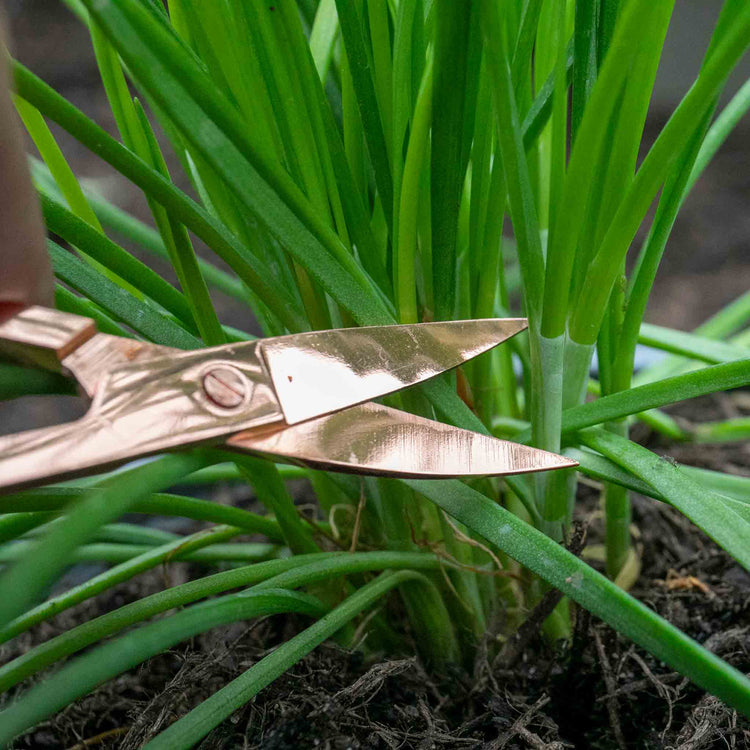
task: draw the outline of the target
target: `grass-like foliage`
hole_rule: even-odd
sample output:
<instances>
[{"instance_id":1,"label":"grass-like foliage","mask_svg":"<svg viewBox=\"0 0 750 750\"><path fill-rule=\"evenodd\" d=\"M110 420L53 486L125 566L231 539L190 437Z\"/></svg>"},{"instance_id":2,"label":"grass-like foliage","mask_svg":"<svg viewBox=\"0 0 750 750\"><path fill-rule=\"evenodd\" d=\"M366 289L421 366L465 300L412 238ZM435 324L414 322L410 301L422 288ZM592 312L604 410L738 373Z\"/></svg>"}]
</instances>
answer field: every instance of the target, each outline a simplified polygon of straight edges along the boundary
<instances>
[{"instance_id":1,"label":"grass-like foliage","mask_svg":"<svg viewBox=\"0 0 750 750\"><path fill-rule=\"evenodd\" d=\"M631 540L631 490L678 509L745 567L750 567L750 480L675 465L629 440L629 426L638 419L676 440L741 440L749 436L746 418L684 430L659 407L750 383L747 294L690 334L642 324L644 311L662 254L685 196L750 102L747 83L722 111L717 107L724 84L750 43L750 3L726 0L696 80L646 153L640 152L646 112L675 0L319 0L169 0L166 10L160 0L64 0L90 31L102 80L119 132L114 138L17 61L14 65L17 108L43 160L32 165L48 229L70 249L50 242L60 308L95 318L101 330L187 349L245 338L248 334L222 325L211 300L215 289L245 304L266 335L331 327L516 314L529 317L529 332L463 370L393 399L403 409L576 457L582 474L601 482L606 521L606 577L567 550L578 475L572 472L472 482L359 479L296 469L210 450L176 454L112 475L0 498L0 639L5 642L54 615L170 559L194 560L206 566L206 575L102 615L28 651L0 668L0 685L14 697L0 716L0 740L3 744L114 676L189 637L228 622L292 611L312 618L308 627L153 739L148 748L189 747L327 637L350 644L359 624L371 628L364 649L383 651L386 633L405 626L366 611L386 595L399 596L423 659L437 671L452 662L470 664L489 620L502 608L512 631L552 586L566 594L544 625L548 638L567 638L576 607L585 608L727 703L750 714L750 681L627 593L640 568ZM144 191L155 230L80 186L48 128L53 122ZM222 480L249 481L268 513L263 515L164 492L171 486ZM0 396L68 391L67 380L2 365ZM116 521L132 511L198 519L206 528L185 538ZM75 560L110 562L106 572L45 601L49 585ZM285 482L301 476L311 481L320 506L316 522L298 514ZM173 183L154 130L165 134L198 198L190 197ZM168 258L180 282L174 288L122 246ZM633 377L634 354L639 341L670 353L665 360ZM653 204L656 210L642 245L633 240ZM196 238L225 265L195 256ZM28 689L18 683L60 666ZM588 377L594 351L598 358L598 381ZM244 534L261 534L265 542L236 541ZM514 239L502 235L507 213Z\"/></svg>"}]
</instances>

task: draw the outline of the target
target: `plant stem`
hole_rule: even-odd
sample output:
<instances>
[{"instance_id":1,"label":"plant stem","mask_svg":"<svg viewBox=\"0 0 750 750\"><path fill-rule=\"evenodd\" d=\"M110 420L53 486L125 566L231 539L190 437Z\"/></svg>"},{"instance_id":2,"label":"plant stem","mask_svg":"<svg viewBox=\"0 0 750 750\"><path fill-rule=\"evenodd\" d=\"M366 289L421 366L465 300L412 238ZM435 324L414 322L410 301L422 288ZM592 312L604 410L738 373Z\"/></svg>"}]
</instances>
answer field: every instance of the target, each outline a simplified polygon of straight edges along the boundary
<instances>
[{"instance_id":1,"label":"plant stem","mask_svg":"<svg viewBox=\"0 0 750 750\"><path fill-rule=\"evenodd\" d=\"M408 571L385 573L353 594L334 610L320 619L313 625L274 651L168 728L147 745L148 750L165 750L169 748L192 746L234 711L247 703L250 699L313 649L394 587L412 581L428 587L432 585L421 575Z\"/></svg>"},{"instance_id":2,"label":"plant stem","mask_svg":"<svg viewBox=\"0 0 750 750\"><path fill-rule=\"evenodd\" d=\"M630 548L631 505L627 488L619 484L607 483L605 489L605 516L606 520L605 535L606 559L606 572L613 581L620 572L628 557ZM609 429L614 433L626 438L628 433L627 424L623 419L610 424Z\"/></svg>"}]
</instances>

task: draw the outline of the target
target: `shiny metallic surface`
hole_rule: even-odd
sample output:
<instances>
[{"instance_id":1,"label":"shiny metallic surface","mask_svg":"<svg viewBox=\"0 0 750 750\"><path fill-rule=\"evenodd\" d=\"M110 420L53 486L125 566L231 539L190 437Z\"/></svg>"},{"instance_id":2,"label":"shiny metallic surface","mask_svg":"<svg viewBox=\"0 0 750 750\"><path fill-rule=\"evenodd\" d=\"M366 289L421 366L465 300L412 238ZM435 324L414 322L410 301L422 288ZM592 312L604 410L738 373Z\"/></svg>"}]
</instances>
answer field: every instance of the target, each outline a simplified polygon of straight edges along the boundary
<instances>
[{"instance_id":1,"label":"shiny metallic surface","mask_svg":"<svg viewBox=\"0 0 750 750\"><path fill-rule=\"evenodd\" d=\"M443 424L373 403L368 403L282 429L257 430L240 433L227 440L226 447L241 451L247 451L319 469L386 476L434 478L507 475L574 467L576 462L558 455Z\"/></svg>"},{"instance_id":2,"label":"shiny metallic surface","mask_svg":"<svg viewBox=\"0 0 750 750\"><path fill-rule=\"evenodd\" d=\"M213 368L203 375L202 384L205 394L215 405L227 409L236 409L244 403L249 393L249 384L241 373L232 367L224 366Z\"/></svg>"},{"instance_id":3,"label":"shiny metallic surface","mask_svg":"<svg viewBox=\"0 0 750 750\"><path fill-rule=\"evenodd\" d=\"M227 346L190 352L171 350L169 356L143 361L136 359L140 349L133 349L136 360L116 368L95 386L90 411L78 421L49 428L24 432L0 438L0 486L4 492L111 467L135 458L177 448L206 443L217 443L227 436L239 431L275 422L282 423L283 418L263 363L257 356L258 342L244 342ZM218 368L236 369L252 386L252 395L241 409L229 411L210 400L203 389L203 379L206 373ZM117 362L124 356L122 349L114 349L111 356ZM100 346L104 351L108 340L117 337L106 337Z\"/></svg>"},{"instance_id":4,"label":"shiny metallic surface","mask_svg":"<svg viewBox=\"0 0 750 750\"><path fill-rule=\"evenodd\" d=\"M261 349L287 423L294 424L382 396L421 382L460 365L515 335L527 327L527 319L486 319L346 329L299 334L264 340Z\"/></svg>"},{"instance_id":5,"label":"shiny metallic surface","mask_svg":"<svg viewBox=\"0 0 750 750\"><path fill-rule=\"evenodd\" d=\"M29 308L0 325L0 353L72 373L91 400L90 411L77 422L0 437L0 493L94 472L146 455L202 444L216 444L330 470L397 476L438 477L511 474L574 466L569 459L421 418L371 403L355 404L419 383L486 351L527 327L525 319L466 321L319 332L241 343L187 352L125 338L95 333L91 320L39 308Z\"/></svg>"},{"instance_id":6,"label":"shiny metallic surface","mask_svg":"<svg viewBox=\"0 0 750 750\"><path fill-rule=\"evenodd\" d=\"M99 385L104 382L109 374L122 367L169 356L177 356L184 353L180 350L127 338L98 333L86 341L62 361L62 369L74 377L89 398L93 398Z\"/></svg>"},{"instance_id":7,"label":"shiny metallic surface","mask_svg":"<svg viewBox=\"0 0 750 750\"><path fill-rule=\"evenodd\" d=\"M96 333L94 321L90 319L39 306L33 306L24 309L12 317L0 324L0 353L10 358L48 369L59 371L61 367L61 360L67 356Z\"/></svg>"}]
</instances>

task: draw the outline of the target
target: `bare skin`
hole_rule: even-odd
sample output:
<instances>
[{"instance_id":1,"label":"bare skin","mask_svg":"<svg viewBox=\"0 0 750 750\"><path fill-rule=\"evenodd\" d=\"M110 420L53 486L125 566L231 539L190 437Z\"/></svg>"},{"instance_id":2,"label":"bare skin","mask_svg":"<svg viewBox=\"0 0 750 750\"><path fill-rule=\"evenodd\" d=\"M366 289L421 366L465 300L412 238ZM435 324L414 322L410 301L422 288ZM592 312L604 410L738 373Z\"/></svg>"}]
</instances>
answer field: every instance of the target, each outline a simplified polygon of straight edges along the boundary
<instances>
[{"instance_id":1,"label":"bare skin","mask_svg":"<svg viewBox=\"0 0 750 750\"><path fill-rule=\"evenodd\" d=\"M38 201L29 176L21 126L11 100L8 67L3 53L0 63L0 320L29 304L53 305L54 295L53 275L46 247L45 232ZM0 27L0 50L3 35Z\"/></svg>"}]
</instances>

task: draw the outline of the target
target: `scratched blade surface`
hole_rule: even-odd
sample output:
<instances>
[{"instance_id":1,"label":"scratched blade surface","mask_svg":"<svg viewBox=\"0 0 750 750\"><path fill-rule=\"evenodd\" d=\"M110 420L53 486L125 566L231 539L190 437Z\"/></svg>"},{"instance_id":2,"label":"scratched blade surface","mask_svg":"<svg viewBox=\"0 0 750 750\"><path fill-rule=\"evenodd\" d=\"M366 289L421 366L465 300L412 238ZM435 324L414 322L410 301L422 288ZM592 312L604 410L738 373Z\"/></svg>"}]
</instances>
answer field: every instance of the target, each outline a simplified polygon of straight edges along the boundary
<instances>
[{"instance_id":1,"label":"scratched blade surface","mask_svg":"<svg viewBox=\"0 0 750 750\"><path fill-rule=\"evenodd\" d=\"M262 433L248 431L234 435L225 443L229 449L257 453L283 461L301 464L314 468L351 473L412 478L437 478L518 474L577 466L576 462L558 455L439 423L374 403L368 403L288 427Z\"/></svg>"},{"instance_id":2,"label":"scratched blade surface","mask_svg":"<svg viewBox=\"0 0 750 750\"><path fill-rule=\"evenodd\" d=\"M287 423L294 424L377 398L421 382L453 368L485 352L528 327L526 319L485 319L332 330L286 336L262 341L261 350Z\"/></svg>"}]
</instances>

